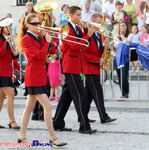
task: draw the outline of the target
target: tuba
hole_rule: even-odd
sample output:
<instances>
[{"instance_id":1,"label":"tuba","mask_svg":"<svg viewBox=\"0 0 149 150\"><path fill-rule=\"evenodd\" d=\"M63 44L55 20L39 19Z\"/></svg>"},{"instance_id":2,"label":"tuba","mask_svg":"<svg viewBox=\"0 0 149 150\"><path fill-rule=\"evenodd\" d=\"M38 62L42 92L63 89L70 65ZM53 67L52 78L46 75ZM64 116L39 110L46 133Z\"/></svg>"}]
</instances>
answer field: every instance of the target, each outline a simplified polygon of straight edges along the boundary
<instances>
[{"instance_id":1,"label":"tuba","mask_svg":"<svg viewBox=\"0 0 149 150\"><path fill-rule=\"evenodd\" d=\"M102 55L103 56L101 57L106 59L106 63L104 63L101 67L103 70L108 71L110 69L111 65L112 58L116 55L115 54L109 50L108 45L109 41L109 37L107 35L106 37L104 51Z\"/></svg>"},{"instance_id":2,"label":"tuba","mask_svg":"<svg viewBox=\"0 0 149 150\"><path fill-rule=\"evenodd\" d=\"M50 0L45 0L41 1L34 5L34 10L37 12L39 12L43 14L44 18L42 22L42 26L49 26L47 27L51 26L49 27L53 26L52 19L52 11L56 9L58 7L58 3L54 1Z\"/></svg>"},{"instance_id":3,"label":"tuba","mask_svg":"<svg viewBox=\"0 0 149 150\"><path fill-rule=\"evenodd\" d=\"M10 46L12 51L15 57L16 56L19 54L19 50L17 49L16 48L15 38L11 31L11 29L10 25L12 24L13 20L12 18L5 18L7 19L3 19L0 23L0 27L7 27L8 30L10 35L10 41L8 41L9 45Z\"/></svg>"},{"instance_id":4,"label":"tuba","mask_svg":"<svg viewBox=\"0 0 149 150\"><path fill-rule=\"evenodd\" d=\"M42 22L42 25L40 26L45 27L51 27L53 26L52 19L52 11L56 9L58 7L58 3L54 1L50 0L44 0L42 1L41 1L34 5L34 10L37 12L39 12L43 14L44 18ZM51 54L47 54L46 57L46 62L49 63L51 61L52 57L52 55ZM53 34L52 32L51 35Z\"/></svg>"}]
</instances>

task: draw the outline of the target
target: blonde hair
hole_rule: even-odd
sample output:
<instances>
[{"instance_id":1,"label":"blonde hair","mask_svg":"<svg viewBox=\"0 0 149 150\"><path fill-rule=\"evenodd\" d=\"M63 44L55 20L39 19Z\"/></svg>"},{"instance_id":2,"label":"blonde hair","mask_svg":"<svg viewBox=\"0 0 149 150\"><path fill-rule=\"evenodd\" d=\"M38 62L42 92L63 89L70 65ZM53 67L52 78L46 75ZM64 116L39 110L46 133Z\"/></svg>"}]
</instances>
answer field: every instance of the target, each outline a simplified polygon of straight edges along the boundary
<instances>
[{"instance_id":1,"label":"blonde hair","mask_svg":"<svg viewBox=\"0 0 149 150\"><path fill-rule=\"evenodd\" d=\"M17 47L20 51L20 53L23 53L22 44L22 40L23 36L27 33L26 32L28 29L26 25L28 22L29 24L32 19L33 18L38 17L35 13L31 13L29 14L24 18L21 20L19 31L17 35L16 41Z\"/></svg>"},{"instance_id":2,"label":"blonde hair","mask_svg":"<svg viewBox=\"0 0 149 150\"><path fill-rule=\"evenodd\" d=\"M102 19L104 17L99 13L94 13L91 17L91 21L95 21L97 19L95 18L99 18L98 17Z\"/></svg>"},{"instance_id":3,"label":"blonde hair","mask_svg":"<svg viewBox=\"0 0 149 150\"><path fill-rule=\"evenodd\" d=\"M147 4L145 4L145 12L148 13L149 11L149 6L148 8Z\"/></svg>"},{"instance_id":4,"label":"blonde hair","mask_svg":"<svg viewBox=\"0 0 149 150\"><path fill-rule=\"evenodd\" d=\"M28 6L32 6L33 8L33 3L32 2L28 2L24 5L27 7Z\"/></svg>"}]
</instances>

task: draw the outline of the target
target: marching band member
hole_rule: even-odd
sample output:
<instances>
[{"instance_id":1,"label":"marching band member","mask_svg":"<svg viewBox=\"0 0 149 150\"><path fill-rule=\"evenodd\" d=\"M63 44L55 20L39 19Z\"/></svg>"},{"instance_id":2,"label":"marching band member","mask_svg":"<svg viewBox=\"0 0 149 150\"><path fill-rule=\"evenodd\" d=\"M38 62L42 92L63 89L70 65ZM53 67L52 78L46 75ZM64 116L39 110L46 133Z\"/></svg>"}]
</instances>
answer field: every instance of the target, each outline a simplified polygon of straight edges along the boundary
<instances>
[{"instance_id":1,"label":"marching band member","mask_svg":"<svg viewBox=\"0 0 149 150\"><path fill-rule=\"evenodd\" d=\"M80 119L80 126L79 131L80 133L91 134L96 132L98 130L92 130L91 128L88 120L86 107L87 95L86 91L81 80L80 74L82 69L81 52L83 46L78 44L69 42L63 41L62 49L61 50L63 54L62 57L62 62L63 72L65 75L65 83L62 90L62 94L59 101L53 122L55 130L66 131L71 131L71 129L67 128L65 128L65 125L64 118L67 112L72 101L73 100L78 116ZM69 35L82 38L87 40L90 36L91 37L94 31L94 26L89 29L87 34L85 36L84 34L81 30L76 24L80 24L81 14L81 8L77 6L71 6L69 10L69 15L70 21L68 22L69 32L68 36ZM84 44L85 44L85 41L81 40L80 41L73 39L76 42L80 42ZM66 39L72 39L68 37L67 37Z\"/></svg>"},{"instance_id":2,"label":"marching band member","mask_svg":"<svg viewBox=\"0 0 149 150\"><path fill-rule=\"evenodd\" d=\"M6 96L7 96L6 107L7 105L7 110L9 118L9 128L17 129L21 129L20 128L16 122L15 120L14 113L14 89L13 91L14 85L11 78L12 76L13 71L12 70L12 65L13 53L8 43L8 41L10 41L9 31L6 26L4 27L0 27L0 112L2 109L3 104L5 97ZM0 126L1 129L4 126Z\"/></svg>"},{"instance_id":3,"label":"marching band member","mask_svg":"<svg viewBox=\"0 0 149 150\"><path fill-rule=\"evenodd\" d=\"M40 35L36 34L38 33L38 29L37 28L40 23L37 15L31 13L25 18L24 25L22 22L17 39L18 43L20 46L21 50L23 50L26 56L27 60L27 65L25 71L25 84L28 96L27 98L27 102L26 107L22 116L21 125L21 129L18 141L20 143L27 143L26 135L26 131L30 116L33 109L37 100L40 102L44 109L44 119L50 135L50 140L49 142L59 147L59 146L63 146L67 144L68 143L62 143L56 136L53 128L52 121L51 113L52 107L51 103L50 103L46 94L45 87L47 83L46 64L46 54L48 53L52 54L56 53L56 51L55 47L51 41L51 38L47 32L45 38L45 39Z\"/></svg>"},{"instance_id":4,"label":"marching band member","mask_svg":"<svg viewBox=\"0 0 149 150\"><path fill-rule=\"evenodd\" d=\"M91 101L92 103L92 99L94 99L98 112L100 117L101 123L107 123L115 121L117 119L114 119L110 118L106 112L104 104L104 100L102 87L100 81L100 65L106 63L106 59L104 58L102 58L103 49L101 35L97 32L96 32L92 35L89 48L85 51L83 51L83 70L83 74L85 74L86 80L86 89L88 97L88 98L87 102L86 100L87 106L88 113L89 112ZM94 13L91 17L91 22L98 23L96 24L101 24L102 22L102 15L101 15L98 13Z\"/></svg>"}]
</instances>

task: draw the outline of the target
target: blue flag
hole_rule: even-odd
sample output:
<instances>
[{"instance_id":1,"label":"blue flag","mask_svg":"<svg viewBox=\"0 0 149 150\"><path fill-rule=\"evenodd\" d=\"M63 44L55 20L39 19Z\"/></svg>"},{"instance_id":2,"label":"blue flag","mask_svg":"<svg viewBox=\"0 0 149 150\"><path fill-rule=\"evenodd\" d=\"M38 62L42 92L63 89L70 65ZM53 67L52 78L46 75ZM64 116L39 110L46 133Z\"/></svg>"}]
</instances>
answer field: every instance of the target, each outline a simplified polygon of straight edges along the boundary
<instances>
[{"instance_id":1,"label":"blue flag","mask_svg":"<svg viewBox=\"0 0 149 150\"><path fill-rule=\"evenodd\" d=\"M143 66L149 71L149 49L137 43L130 43L130 45L129 46L123 43L119 43L117 50L116 59L117 67L118 69L124 66L129 60L129 47L135 47L140 61Z\"/></svg>"},{"instance_id":2,"label":"blue flag","mask_svg":"<svg viewBox=\"0 0 149 150\"><path fill-rule=\"evenodd\" d=\"M117 50L117 53L115 59L116 59L117 69L118 69L124 66L129 60L129 46L123 43L119 43Z\"/></svg>"}]
</instances>

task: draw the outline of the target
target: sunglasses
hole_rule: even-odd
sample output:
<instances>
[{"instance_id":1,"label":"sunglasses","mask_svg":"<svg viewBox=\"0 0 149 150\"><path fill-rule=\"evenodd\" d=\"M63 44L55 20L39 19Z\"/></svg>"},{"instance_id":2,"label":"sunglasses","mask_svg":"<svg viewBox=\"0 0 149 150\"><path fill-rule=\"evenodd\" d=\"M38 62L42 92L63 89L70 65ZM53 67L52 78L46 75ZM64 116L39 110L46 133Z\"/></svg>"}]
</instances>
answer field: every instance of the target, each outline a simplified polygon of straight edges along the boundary
<instances>
[{"instance_id":1,"label":"sunglasses","mask_svg":"<svg viewBox=\"0 0 149 150\"><path fill-rule=\"evenodd\" d=\"M32 23L28 23L34 26L36 26L40 24L40 22L30 22Z\"/></svg>"}]
</instances>

